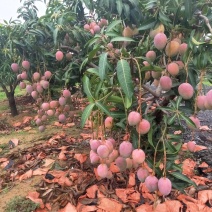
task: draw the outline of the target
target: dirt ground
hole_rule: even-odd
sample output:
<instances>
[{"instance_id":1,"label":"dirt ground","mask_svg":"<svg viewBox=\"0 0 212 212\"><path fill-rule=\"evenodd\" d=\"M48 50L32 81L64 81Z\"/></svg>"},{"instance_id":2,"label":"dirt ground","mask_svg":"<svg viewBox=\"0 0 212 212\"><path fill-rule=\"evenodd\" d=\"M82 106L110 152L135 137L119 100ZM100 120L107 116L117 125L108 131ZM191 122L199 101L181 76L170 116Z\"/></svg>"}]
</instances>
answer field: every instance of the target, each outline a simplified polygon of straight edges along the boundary
<instances>
[{"instance_id":1,"label":"dirt ground","mask_svg":"<svg viewBox=\"0 0 212 212\"><path fill-rule=\"evenodd\" d=\"M15 151L18 151L29 148L33 146L44 142L61 131L61 127L56 126L58 124L56 119L52 119L49 123L45 131L40 133L34 121L36 114L36 108L32 99L27 96L23 97L19 97L17 101L17 107L19 111L19 115L14 117L10 117L9 110L7 101L0 102L0 157L5 154L9 154ZM24 181L16 181L11 185L4 189L0 194L0 212L5 211L3 209L10 199L16 196L26 196L29 191L35 190L34 186L38 184L42 177L38 176L33 177ZM62 130L66 135L70 135L74 137L79 137L80 129L76 126L71 127L63 126ZM19 143L17 147L8 150L9 141L14 139L18 139ZM4 172L0 166L0 173Z\"/></svg>"}]
</instances>

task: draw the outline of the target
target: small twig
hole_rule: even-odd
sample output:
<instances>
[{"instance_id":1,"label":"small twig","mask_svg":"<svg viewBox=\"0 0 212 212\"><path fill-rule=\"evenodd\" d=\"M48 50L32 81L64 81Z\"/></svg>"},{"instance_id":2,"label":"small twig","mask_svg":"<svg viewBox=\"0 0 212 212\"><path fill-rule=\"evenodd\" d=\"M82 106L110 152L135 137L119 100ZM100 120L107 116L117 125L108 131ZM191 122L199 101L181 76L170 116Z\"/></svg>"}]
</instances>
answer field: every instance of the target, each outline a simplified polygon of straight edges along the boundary
<instances>
[{"instance_id":1,"label":"small twig","mask_svg":"<svg viewBox=\"0 0 212 212\"><path fill-rule=\"evenodd\" d=\"M142 85L143 88L153 95L153 96L158 98L159 97L161 96L158 94L150 88L148 86L144 85Z\"/></svg>"},{"instance_id":2,"label":"small twig","mask_svg":"<svg viewBox=\"0 0 212 212\"><path fill-rule=\"evenodd\" d=\"M97 68L98 70L99 67L93 63L91 62L90 61L89 65L94 68Z\"/></svg>"},{"instance_id":3,"label":"small twig","mask_svg":"<svg viewBox=\"0 0 212 212\"><path fill-rule=\"evenodd\" d=\"M210 24L209 19L205 16L201 14L198 16L203 19L204 19L205 23L207 26L210 32L211 34L212 32L212 28Z\"/></svg>"}]
</instances>

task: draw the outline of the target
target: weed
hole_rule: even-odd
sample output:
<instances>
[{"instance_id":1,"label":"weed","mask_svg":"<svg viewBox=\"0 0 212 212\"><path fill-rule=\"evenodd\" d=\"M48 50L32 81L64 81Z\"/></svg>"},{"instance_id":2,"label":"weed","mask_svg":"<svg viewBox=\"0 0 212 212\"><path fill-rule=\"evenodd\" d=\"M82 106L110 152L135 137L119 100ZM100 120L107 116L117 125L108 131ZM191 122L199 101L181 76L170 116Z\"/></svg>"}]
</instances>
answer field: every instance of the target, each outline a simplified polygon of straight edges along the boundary
<instances>
[{"instance_id":1,"label":"weed","mask_svg":"<svg viewBox=\"0 0 212 212\"><path fill-rule=\"evenodd\" d=\"M38 208L39 204L37 204L28 199L27 199L23 197L16 196L8 202L5 209L5 212L30 212L35 211L36 208Z\"/></svg>"}]
</instances>

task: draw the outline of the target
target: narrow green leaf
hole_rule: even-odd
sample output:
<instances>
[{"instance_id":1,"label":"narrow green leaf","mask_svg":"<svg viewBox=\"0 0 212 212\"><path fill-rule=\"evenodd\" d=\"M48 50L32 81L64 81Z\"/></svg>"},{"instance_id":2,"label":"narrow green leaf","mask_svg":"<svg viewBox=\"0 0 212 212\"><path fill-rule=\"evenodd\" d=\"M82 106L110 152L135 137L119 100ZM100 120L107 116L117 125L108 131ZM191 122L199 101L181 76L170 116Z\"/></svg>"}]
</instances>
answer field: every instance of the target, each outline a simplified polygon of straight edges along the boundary
<instances>
[{"instance_id":1,"label":"narrow green leaf","mask_svg":"<svg viewBox=\"0 0 212 212\"><path fill-rule=\"evenodd\" d=\"M101 90L103 83L104 82L100 81L99 82L95 88L95 94L94 95L96 99L98 99L100 90Z\"/></svg>"},{"instance_id":2,"label":"narrow green leaf","mask_svg":"<svg viewBox=\"0 0 212 212\"><path fill-rule=\"evenodd\" d=\"M179 108L180 104L182 100L182 97L180 96L178 96L176 102L176 108Z\"/></svg>"},{"instance_id":3,"label":"narrow green leaf","mask_svg":"<svg viewBox=\"0 0 212 212\"><path fill-rule=\"evenodd\" d=\"M83 77L83 84L84 92L86 93L87 97L90 97L94 99L92 94L91 91L90 86L90 82L89 78L85 75Z\"/></svg>"},{"instance_id":4,"label":"narrow green leaf","mask_svg":"<svg viewBox=\"0 0 212 212\"><path fill-rule=\"evenodd\" d=\"M98 47L94 49L90 52L89 52L88 56L88 60L91 60L96 54L100 48L99 45Z\"/></svg>"},{"instance_id":5,"label":"narrow green leaf","mask_svg":"<svg viewBox=\"0 0 212 212\"><path fill-rule=\"evenodd\" d=\"M132 103L132 98L129 99L129 97L128 99L126 95L125 100L125 108L127 109L131 107Z\"/></svg>"},{"instance_id":6,"label":"narrow green leaf","mask_svg":"<svg viewBox=\"0 0 212 212\"><path fill-rule=\"evenodd\" d=\"M114 41L122 42L126 41L129 42L133 42L135 41L131 38L127 37L116 37L112 39L111 38L111 42L116 42Z\"/></svg>"},{"instance_id":7,"label":"narrow green leaf","mask_svg":"<svg viewBox=\"0 0 212 212\"><path fill-rule=\"evenodd\" d=\"M120 20L115 20L117 21L113 21L107 28L106 33L110 31L114 28L115 28L115 26L123 22Z\"/></svg>"},{"instance_id":8,"label":"narrow green leaf","mask_svg":"<svg viewBox=\"0 0 212 212\"><path fill-rule=\"evenodd\" d=\"M204 42L199 42L193 37L191 38L193 43L198 46L199 45L206 43Z\"/></svg>"},{"instance_id":9,"label":"narrow green leaf","mask_svg":"<svg viewBox=\"0 0 212 212\"><path fill-rule=\"evenodd\" d=\"M192 6L193 8L192 0L184 0L185 8L185 16L187 17L184 17L188 20L192 18Z\"/></svg>"},{"instance_id":10,"label":"narrow green leaf","mask_svg":"<svg viewBox=\"0 0 212 212\"><path fill-rule=\"evenodd\" d=\"M174 176L176 178L188 183L194 185L196 188L196 184L186 176L182 174L179 172L171 172L170 175Z\"/></svg>"},{"instance_id":11,"label":"narrow green leaf","mask_svg":"<svg viewBox=\"0 0 212 212\"><path fill-rule=\"evenodd\" d=\"M152 65L153 66L149 65L151 66L145 66L141 68L141 71L152 71L150 70L158 72L162 72L163 70L161 67Z\"/></svg>"},{"instance_id":12,"label":"narrow green leaf","mask_svg":"<svg viewBox=\"0 0 212 212\"><path fill-rule=\"evenodd\" d=\"M110 116L114 118L121 118L119 119L123 118L126 118L126 114L124 112L112 111L111 113L110 111Z\"/></svg>"},{"instance_id":13,"label":"narrow green leaf","mask_svg":"<svg viewBox=\"0 0 212 212\"><path fill-rule=\"evenodd\" d=\"M177 116L177 114L175 114L170 118L169 118L167 123L168 125L172 125L174 122Z\"/></svg>"},{"instance_id":14,"label":"narrow green leaf","mask_svg":"<svg viewBox=\"0 0 212 212\"><path fill-rule=\"evenodd\" d=\"M96 101L95 103L98 108L103 112L109 116L111 116L110 112L107 107L107 106L102 104L100 101Z\"/></svg>"},{"instance_id":15,"label":"narrow green leaf","mask_svg":"<svg viewBox=\"0 0 212 212\"><path fill-rule=\"evenodd\" d=\"M119 60L117 64L117 75L119 83L125 94L130 100L133 94L133 86L131 72L130 67L127 61L122 59L123 60Z\"/></svg>"},{"instance_id":16,"label":"narrow green leaf","mask_svg":"<svg viewBox=\"0 0 212 212\"><path fill-rule=\"evenodd\" d=\"M99 76L102 81L106 78L105 77L107 69L107 53L104 53L100 55L99 64Z\"/></svg>"},{"instance_id":17,"label":"narrow green leaf","mask_svg":"<svg viewBox=\"0 0 212 212\"><path fill-rule=\"evenodd\" d=\"M161 11L159 11L159 19L163 22L171 22L171 20Z\"/></svg>"},{"instance_id":18,"label":"narrow green leaf","mask_svg":"<svg viewBox=\"0 0 212 212\"><path fill-rule=\"evenodd\" d=\"M57 42L57 38L59 29L58 28L54 28L56 29L53 31L53 37L54 43L56 46Z\"/></svg>"},{"instance_id":19,"label":"narrow green leaf","mask_svg":"<svg viewBox=\"0 0 212 212\"><path fill-rule=\"evenodd\" d=\"M130 2L133 6L138 7L139 5L139 1L135 0L129 0Z\"/></svg>"},{"instance_id":20,"label":"narrow green leaf","mask_svg":"<svg viewBox=\"0 0 212 212\"><path fill-rule=\"evenodd\" d=\"M149 142L151 146L155 148L153 142L153 138L152 140L153 136L153 128L151 127L148 133L148 142Z\"/></svg>"},{"instance_id":21,"label":"narrow green leaf","mask_svg":"<svg viewBox=\"0 0 212 212\"><path fill-rule=\"evenodd\" d=\"M88 119L91 113L93 108L95 105L95 103L90 103L84 110L81 117L81 127L83 128L87 119Z\"/></svg>"},{"instance_id":22,"label":"narrow green leaf","mask_svg":"<svg viewBox=\"0 0 212 212\"><path fill-rule=\"evenodd\" d=\"M107 98L108 103L109 102L116 103L123 103L123 101L121 97L117 96L111 96Z\"/></svg>"},{"instance_id":23,"label":"narrow green leaf","mask_svg":"<svg viewBox=\"0 0 212 212\"><path fill-rule=\"evenodd\" d=\"M122 0L116 0L117 8L117 9L119 16L121 16L123 8L123 5Z\"/></svg>"},{"instance_id":24,"label":"narrow green leaf","mask_svg":"<svg viewBox=\"0 0 212 212\"><path fill-rule=\"evenodd\" d=\"M155 25L156 21L154 20L155 19L151 20L142 24L138 29L140 31L147 30L148 29L152 29Z\"/></svg>"},{"instance_id":25,"label":"narrow green leaf","mask_svg":"<svg viewBox=\"0 0 212 212\"><path fill-rule=\"evenodd\" d=\"M186 116L182 113L180 113L180 116L186 123L188 125L192 128L196 128L196 126L194 122L188 117Z\"/></svg>"},{"instance_id":26,"label":"narrow green leaf","mask_svg":"<svg viewBox=\"0 0 212 212\"><path fill-rule=\"evenodd\" d=\"M98 76L99 76L99 72L97 68L90 68L85 71L88 72L92 74L94 74Z\"/></svg>"}]
</instances>

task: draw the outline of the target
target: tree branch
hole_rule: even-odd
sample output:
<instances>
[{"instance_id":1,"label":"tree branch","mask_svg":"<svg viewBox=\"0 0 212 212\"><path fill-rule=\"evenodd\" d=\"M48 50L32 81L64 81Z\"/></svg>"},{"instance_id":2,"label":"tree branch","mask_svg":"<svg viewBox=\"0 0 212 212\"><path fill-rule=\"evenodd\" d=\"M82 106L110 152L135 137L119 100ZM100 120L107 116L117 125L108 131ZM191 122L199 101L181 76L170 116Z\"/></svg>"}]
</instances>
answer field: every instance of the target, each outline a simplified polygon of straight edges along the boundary
<instances>
[{"instance_id":1,"label":"tree branch","mask_svg":"<svg viewBox=\"0 0 212 212\"><path fill-rule=\"evenodd\" d=\"M78 54L80 53L76 50L68 46L61 45L60 47L63 49L67 49L76 54Z\"/></svg>"},{"instance_id":2,"label":"tree branch","mask_svg":"<svg viewBox=\"0 0 212 212\"><path fill-rule=\"evenodd\" d=\"M3 90L6 94L8 96L9 93L6 87L3 83L0 82L1 86Z\"/></svg>"},{"instance_id":3,"label":"tree branch","mask_svg":"<svg viewBox=\"0 0 212 212\"><path fill-rule=\"evenodd\" d=\"M204 19L205 23L207 26L210 32L211 34L212 32L212 28L210 24L209 19L205 16L201 14L201 11L200 14L198 14L200 18Z\"/></svg>"}]
</instances>

